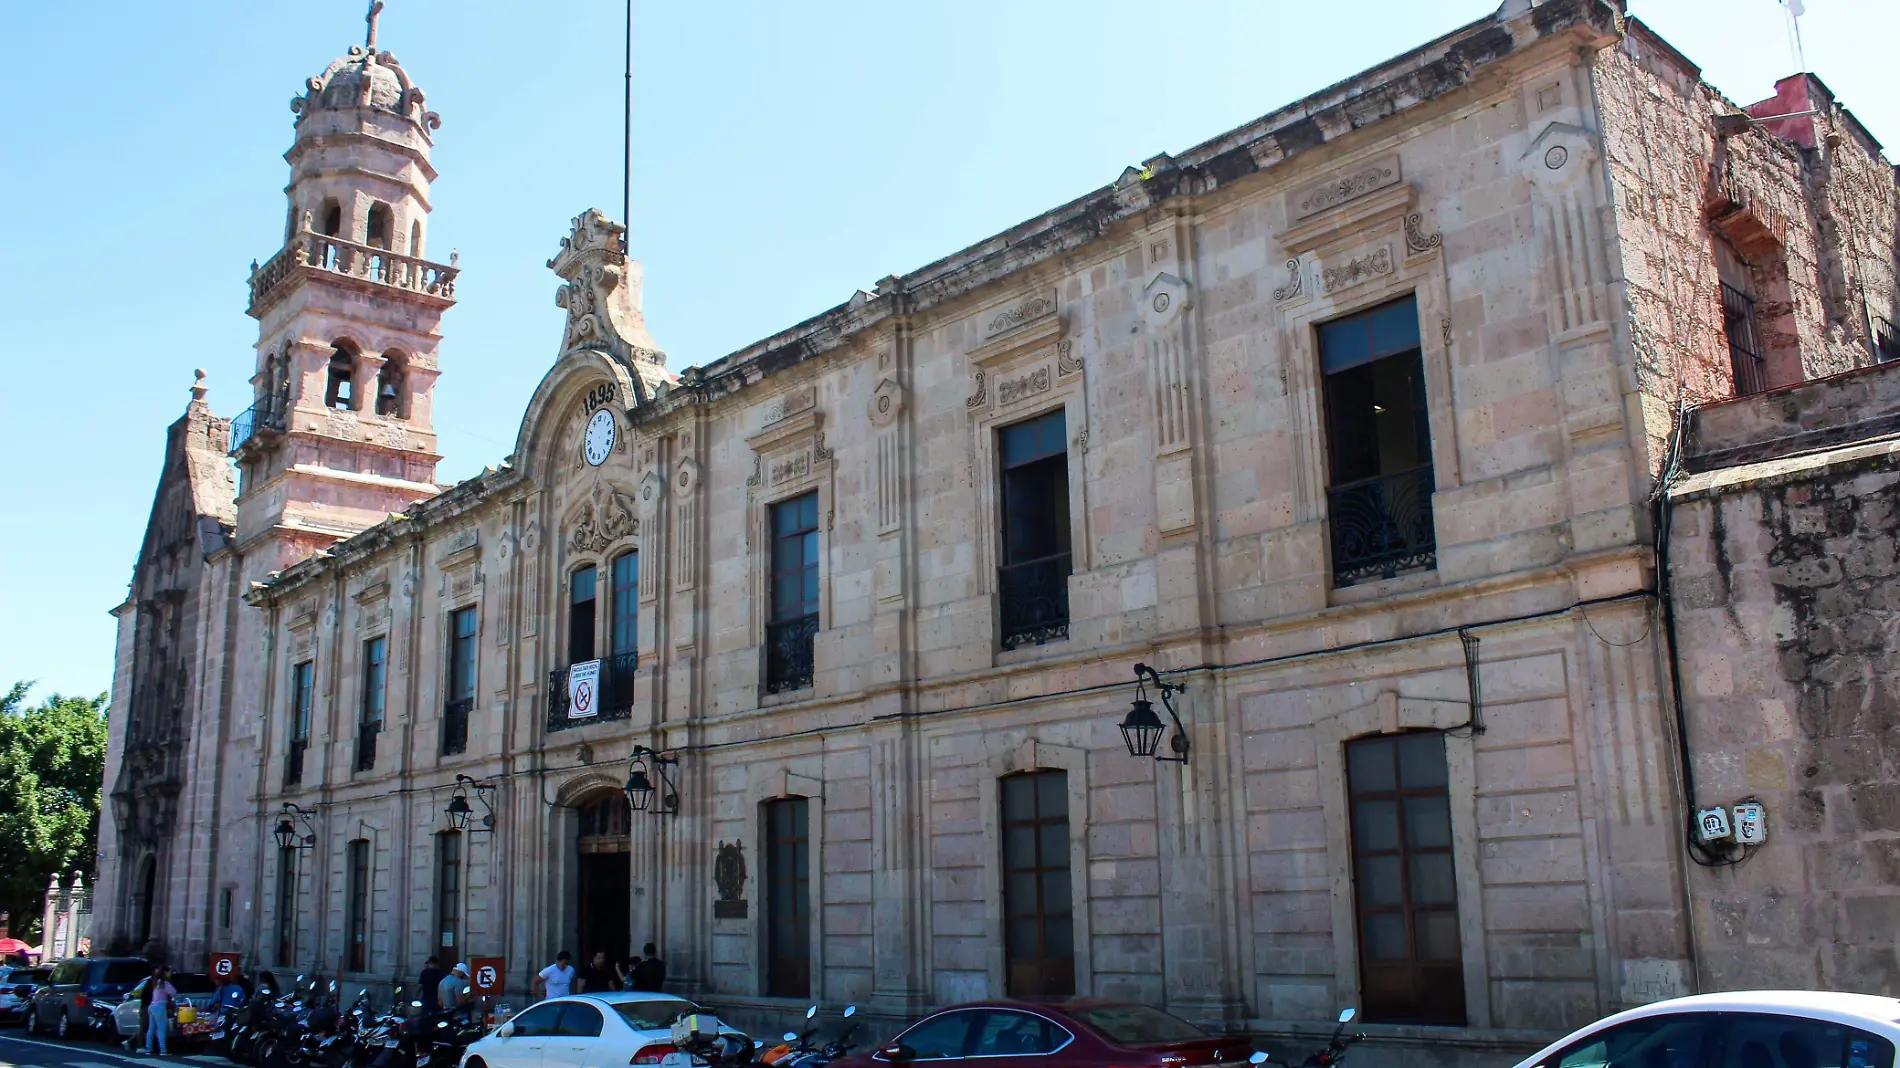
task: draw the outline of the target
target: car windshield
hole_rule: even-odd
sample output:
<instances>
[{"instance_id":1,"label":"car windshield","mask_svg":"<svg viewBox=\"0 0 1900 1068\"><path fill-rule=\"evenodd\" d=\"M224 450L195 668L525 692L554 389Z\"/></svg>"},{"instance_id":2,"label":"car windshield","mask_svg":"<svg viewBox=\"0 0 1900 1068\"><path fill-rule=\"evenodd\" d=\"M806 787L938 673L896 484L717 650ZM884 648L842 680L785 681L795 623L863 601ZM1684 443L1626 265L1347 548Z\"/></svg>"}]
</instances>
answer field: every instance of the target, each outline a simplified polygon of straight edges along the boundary
<instances>
[{"instance_id":1,"label":"car windshield","mask_svg":"<svg viewBox=\"0 0 1900 1068\"><path fill-rule=\"evenodd\" d=\"M177 991L182 994L189 995L214 993L218 986L206 973L172 973L170 980Z\"/></svg>"},{"instance_id":2,"label":"car windshield","mask_svg":"<svg viewBox=\"0 0 1900 1068\"><path fill-rule=\"evenodd\" d=\"M139 961L110 962L105 967L101 982L107 984L132 984L149 975L152 969L150 965Z\"/></svg>"},{"instance_id":3,"label":"car windshield","mask_svg":"<svg viewBox=\"0 0 1900 1068\"><path fill-rule=\"evenodd\" d=\"M656 1030L669 1027L681 1015L700 1011L694 1003L678 998L655 998L614 1002L611 1007L635 1030Z\"/></svg>"},{"instance_id":4,"label":"car windshield","mask_svg":"<svg viewBox=\"0 0 1900 1068\"><path fill-rule=\"evenodd\" d=\"M1110 1005L1070 1008L1065 1010L1069 1016L1090 1027L1116 1044L1126 1046L1146 1046L1195 1041L1210 1037L1208 1033L1185 1021L1149 1006L1137 1005Z\"/></svg>"}]
</instances>

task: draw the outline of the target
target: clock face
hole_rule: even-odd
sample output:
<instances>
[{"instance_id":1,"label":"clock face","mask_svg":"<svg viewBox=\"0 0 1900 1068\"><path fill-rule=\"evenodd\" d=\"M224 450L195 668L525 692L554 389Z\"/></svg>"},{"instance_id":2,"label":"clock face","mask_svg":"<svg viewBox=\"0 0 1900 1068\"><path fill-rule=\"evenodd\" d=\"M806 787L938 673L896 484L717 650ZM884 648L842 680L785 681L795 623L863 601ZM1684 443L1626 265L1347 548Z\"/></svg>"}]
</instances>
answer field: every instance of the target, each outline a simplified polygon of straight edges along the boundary
<instances>
[{"instance_id":1,"label":"clock face","mask_svg":"<svg viewBox=\"0 0 1900 1068\"><path fill-rule=\"evenodd\" d=\"M587 425L583 439L583 453L588 464L598 466L605 462L615 445L617 429L615 420L610 409L602 408L594 413Z\"/></svg>"}]
</instances>

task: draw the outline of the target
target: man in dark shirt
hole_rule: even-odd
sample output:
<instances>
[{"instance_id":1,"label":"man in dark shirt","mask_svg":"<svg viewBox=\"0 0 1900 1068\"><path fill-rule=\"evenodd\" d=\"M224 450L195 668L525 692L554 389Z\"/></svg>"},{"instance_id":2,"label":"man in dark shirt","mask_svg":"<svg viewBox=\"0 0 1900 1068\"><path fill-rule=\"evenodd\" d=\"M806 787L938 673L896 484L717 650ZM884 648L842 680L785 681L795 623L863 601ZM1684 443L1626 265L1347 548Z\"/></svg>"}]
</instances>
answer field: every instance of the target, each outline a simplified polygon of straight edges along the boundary
<instances>
[{"instance_id":1,"label":"man in dark shirt","mask_svg":"<svg viewBox=\"0 0 1900 1068\"><path fill-rule=\"evenodd\" d=\"M665 964L657 955L656 943L649 942L644 945L641 958L635 961L629 973L629 989L637 991L662 992L665 978Z\"/></svg>"},{"instance_id":2,"label":"man in dark shirt","mask_svg":"<svg viewBox=\"0 0 1900 1068\"><path fill-rule=\"evenodd\" d=\"M434 1012L440 1008L438 998L437 987L448 973L441 968L438 957L432 955L427 959L418 979L420 990L417 1000L422 1001L424 1012Z\"/></svg>"},{"instance_id":3,"label":"man in dark shirt","mask_svg":"<svg viewBox=\"0 0 1900 1068\"><path fill-rule=\"evenodd\" d=\"M596 951L589 962L580 969L577 977L579 984L575 993L601 993L616 989L615 972L610 968L604 951Z\"/></svg>"}]
</instances>

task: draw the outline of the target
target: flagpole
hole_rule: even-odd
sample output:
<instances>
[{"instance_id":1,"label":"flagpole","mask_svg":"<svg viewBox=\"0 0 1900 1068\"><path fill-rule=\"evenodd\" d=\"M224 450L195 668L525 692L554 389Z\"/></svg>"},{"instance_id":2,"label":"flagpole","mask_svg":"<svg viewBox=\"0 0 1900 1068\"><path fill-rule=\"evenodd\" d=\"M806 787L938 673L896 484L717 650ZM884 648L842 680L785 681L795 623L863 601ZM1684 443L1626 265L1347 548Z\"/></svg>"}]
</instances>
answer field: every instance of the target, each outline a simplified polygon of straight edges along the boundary
<instances>
[{"instance_id":1,"label":"flagpole","mask_svg":"<svg viewBox=\"0 0 1900 1068\"><path fill-rule=\"evenodd\" d=\"M631 109L632 87L631 58L631 24L633 5L631 0L627 0L625 28L625 76L623 156L623 208L621 221L630 234L631 131ZM630 239L626 239L626 243L630 252Z\"/></svg>"}]
</instances>

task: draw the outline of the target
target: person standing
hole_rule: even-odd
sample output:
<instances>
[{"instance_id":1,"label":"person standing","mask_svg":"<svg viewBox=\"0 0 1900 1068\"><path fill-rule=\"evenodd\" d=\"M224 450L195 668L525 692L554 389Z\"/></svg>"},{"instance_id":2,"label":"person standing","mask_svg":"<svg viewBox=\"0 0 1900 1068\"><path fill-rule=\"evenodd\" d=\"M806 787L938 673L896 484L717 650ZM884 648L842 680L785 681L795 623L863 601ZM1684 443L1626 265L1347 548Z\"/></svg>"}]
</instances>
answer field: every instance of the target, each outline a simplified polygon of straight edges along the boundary
<instances>
[{"instance_id":1,"label":"person standing","mask_svg":"<svg viewBox=\"0 0 1900 1068\"><path fill-rule=\"evenodd\" d=\"M146 1052L154 1052L159 1056L168 1056L168 1034L171 1010L177 996L177 990L170 981L170 968L161 965L156 968L148 985L150 993L145 1043Z\"/></svg>"},{"instance_id":2,"label":"person standing","mask_svg":"<svg viewBox=\"0 0 1900 1068\"><path fill-rule=\"evenodd\" d=\"M432 955L427 959L418 979L420 994L419 1000L423 1003L423 1012L435 1012L440 1006L437 987L449 973L440 967L439 957Z\"/></svg>"},{"instance_id":3,"label":"person standing","mask_svg":"<svg viewBox=\"0 0 1900 1068\"><path fill-rule=\"evenodd\" d=\"M562 950L557 953L555 963L541 970L536 976L535 984L543 989L543 999L569 996L577 973L570 963L572 955L566 950Z\"/></svg>"},{"instance_id":4,"label":"person standing","mask_svg":"<svg viewBox=\"0 0 1900 1068\"><path fill-rule=\"evenodd\" d=\"M603 993L617 988L614 970L610 968L604 951L595 951L589 964L578 970L576 993Z\"/></svg>"},{"instance_id":5,"label":"person standing","mask_svg":"<svg viewBox=\"0 0 1900 1068\"><path fill-rule=\"evenodd\" d=\"M466 964L458 962L437 985L435 992L438 1010L448 1010L458 1007L466 1001L463 991L469 986L469 972Z\"/></svg>"},{"instance_id":6,"label":"person standing","mask_svg":"<svg viewBox=\"0 0 1900 1068\"><path fill-rule=\"evenodd\" d=\"M629 973L629 989L637 991L652 992L659 992L663 990L666 971L664 961L658 957L656 943L649 942L644 945L641 958L635 961Z\"/></svg>"}]
</instances>

